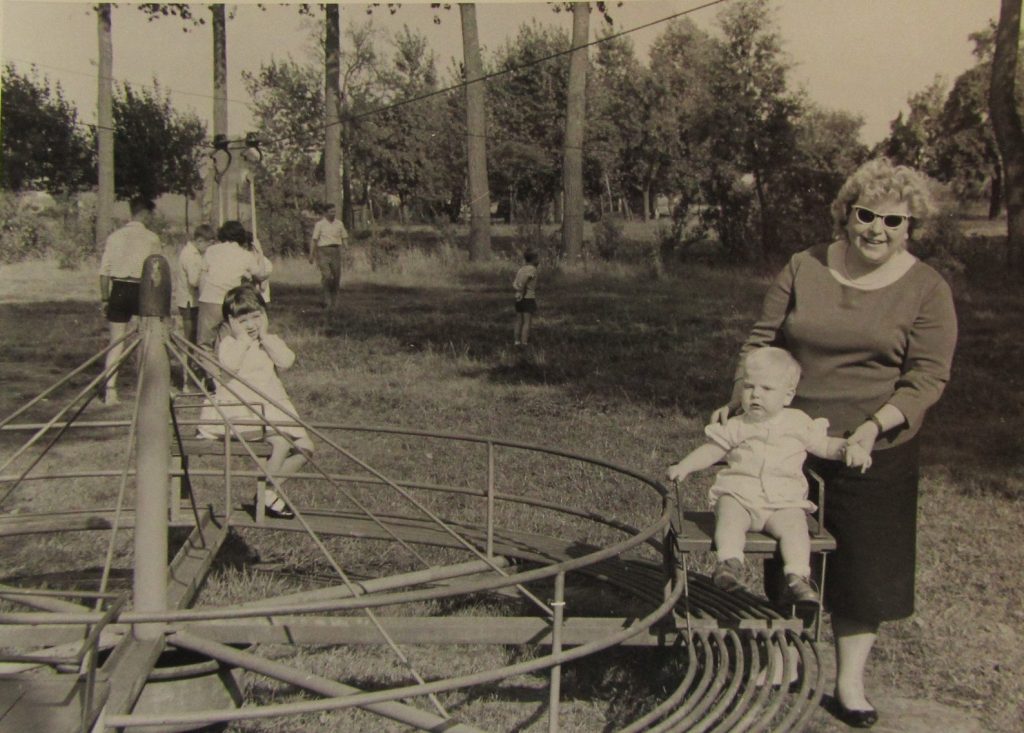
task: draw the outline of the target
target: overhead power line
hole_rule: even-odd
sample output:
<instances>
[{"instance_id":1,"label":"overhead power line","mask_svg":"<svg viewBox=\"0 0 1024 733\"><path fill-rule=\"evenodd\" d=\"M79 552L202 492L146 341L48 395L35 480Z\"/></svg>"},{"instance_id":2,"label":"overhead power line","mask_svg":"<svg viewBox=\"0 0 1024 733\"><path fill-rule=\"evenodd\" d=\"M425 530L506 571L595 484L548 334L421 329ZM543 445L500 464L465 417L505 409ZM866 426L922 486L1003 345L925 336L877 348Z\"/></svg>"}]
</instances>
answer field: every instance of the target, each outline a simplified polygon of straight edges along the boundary
<instances>
[{"instance_id":1,"label":"overhead power line","mask_svg":"<svg viewBox=\"0 0 1024 733\"><path fill-rule=\"evenodd\" d=\"M491 72L471 81L464 81L445 87L401 100L363 112L347 115L345 119L314 128L318 132L325 132L328 128L349 121L354 121L377 115L407 105L423 101L444 94L462 89L471 84L484 83L498 77L520 71L567 55L578 49L589 48L687 15L730 1L728 0L709 0L709 1L676 13L596 39L580 46L571 46L567 49L550 54L516 66ZM290 135L263 141L269 144L291 141Z\"/></svg>"},{"instance_id":2,"label":"overhead power line","mask_svg":"<svg viewBox=\"0 0 1024 733\"><path fill-rule=\"evenodd\" d=\"M438 96L463 89L470 84L485 83L495 78L514 73L539 65L570 54L579 49L587 48L605 43L729 1L730 0L709 0L709 1L661 18L601 37L580 46L573 46L524 63L516 66L491 72L471 81L464 81L358 113L346 115L344 119L312 128L316 132L324 132L330 127L352 121L357 121ZM15 59L8 60L85 76L99 80L97 75L59 67ZM168 92L208 99L215 99L213 95L190 92L164 87ZM262 141L263 144L274 144L294 140L294 136L283 136ZM92 123L75 121L76 125L96 130L111 129ZM228 98L229 102L248 105L250 102ZM126 84L127 80L120 80L112 77L111 81ZM207 142L204 146L213 148L213 142ZM138 85L144 87L150 85Z\"/></svg>"}]
</instances>

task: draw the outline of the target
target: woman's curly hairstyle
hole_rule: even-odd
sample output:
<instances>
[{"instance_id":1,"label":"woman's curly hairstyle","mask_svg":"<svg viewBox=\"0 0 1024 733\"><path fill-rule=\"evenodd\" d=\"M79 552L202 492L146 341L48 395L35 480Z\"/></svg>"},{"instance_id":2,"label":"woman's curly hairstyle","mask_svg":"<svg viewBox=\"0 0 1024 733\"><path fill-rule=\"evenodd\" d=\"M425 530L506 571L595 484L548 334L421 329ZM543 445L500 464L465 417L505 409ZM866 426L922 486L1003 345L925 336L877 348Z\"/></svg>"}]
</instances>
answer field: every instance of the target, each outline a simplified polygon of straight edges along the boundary
<instances>
[{"instance_id":1,"label":"woman's curly hairstyle","mask_svg":"<svg viewBox=\"0 0 1024 733\"><path fill-rule=\"evenodd\" d=\"M842 237L853 205L859 200L872 200L891 198L906 203L912 220L911 227L935 216L938 208L932 194L928 177L909 166L893 164L888 158L880 157L864 163L848 177L840 189L830 208L836 234Z\"/></svg>"},{"instance_id":2,"label":"woman's curly hairstyle","mask_svg":"<svg viewBox=\"0 0 1024 733\"><path fill-rule=\"evenodd\" d=\"M232 241L237 243L244 247L251 249L247 232L244 227L239 221L233 220L228 220L218 229L217 236L218 240L223 242Z\"/></svg>"}]
</instances>

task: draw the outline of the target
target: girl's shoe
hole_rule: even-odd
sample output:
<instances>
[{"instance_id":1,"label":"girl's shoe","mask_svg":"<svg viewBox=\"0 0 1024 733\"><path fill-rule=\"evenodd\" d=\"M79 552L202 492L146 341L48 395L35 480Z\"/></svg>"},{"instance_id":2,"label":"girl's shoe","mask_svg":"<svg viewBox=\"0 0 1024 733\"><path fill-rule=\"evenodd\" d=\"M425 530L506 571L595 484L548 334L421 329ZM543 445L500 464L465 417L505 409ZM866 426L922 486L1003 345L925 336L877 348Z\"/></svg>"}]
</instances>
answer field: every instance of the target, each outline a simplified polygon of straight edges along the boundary
<instances>
[{"instance_id":1,"label":"girl's shoe","mask_svg":"<svg viewBox=\"0 0 1024 733\"><path fill-rule=\"evenodd\" d=\"M278 496L273 499L270 503L264 505L264 513L271 518L288 519L294 518L295 513L283 499Z\"/></svg>"}]
</instances>

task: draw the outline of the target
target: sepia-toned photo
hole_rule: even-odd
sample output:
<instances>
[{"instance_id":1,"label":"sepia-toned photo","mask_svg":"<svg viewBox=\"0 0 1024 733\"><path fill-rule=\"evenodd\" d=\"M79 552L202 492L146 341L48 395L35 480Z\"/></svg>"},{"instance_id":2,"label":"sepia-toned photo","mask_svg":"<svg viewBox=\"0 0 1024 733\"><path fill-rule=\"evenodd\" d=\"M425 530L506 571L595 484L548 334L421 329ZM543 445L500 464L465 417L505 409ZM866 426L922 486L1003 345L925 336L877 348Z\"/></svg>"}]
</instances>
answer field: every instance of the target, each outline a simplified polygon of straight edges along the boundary
<instances>
[{"instance_id":1,"label":"sepia-toned photo","mask_svg":"<svg viewBox=\"0 0 1024 733\"><path fill-rule=\"evenodd\" d=\"M1024 359L1024 144L1020 0L638 0L586 2L160 4L0 0L0 733L520 731L619 733L690 731L1013 733L1024 729L1024 396L1012 365Z\"/></svg>"}]
</instances>

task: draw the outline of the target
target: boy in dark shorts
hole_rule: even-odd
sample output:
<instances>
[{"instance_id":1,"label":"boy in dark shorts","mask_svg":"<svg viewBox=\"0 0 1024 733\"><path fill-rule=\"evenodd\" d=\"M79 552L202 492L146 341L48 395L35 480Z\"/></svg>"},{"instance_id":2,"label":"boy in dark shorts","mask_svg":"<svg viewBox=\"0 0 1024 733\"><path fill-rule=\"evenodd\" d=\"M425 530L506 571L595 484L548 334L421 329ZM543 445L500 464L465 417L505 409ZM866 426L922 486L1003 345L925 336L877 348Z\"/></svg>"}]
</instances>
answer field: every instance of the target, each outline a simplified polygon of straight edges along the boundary
<instances>
[{"instance_id":1,"label":"boy in dark shorts","mask_svg":"<svg viewBox=\"0 0 1024 733\"><path fill-rule=\"evenodd\" d=\"M539 258L536 252L529 250L524 253L525 264L518 270L513 282L513 287L515 291L515 304L516 320L514 330L514 341L516 346L527 346L532 318L537 309L536 295L537 266Z\"/></svg>"},{"instance_id":2,"label":"boy in dark shorts","mask_svg":"<svg viewBox=\"0 0 1024 733\"><path fill-rule=\"evenodd\" d=\"M148 229L155 207L150 199L139 196L130 201L131 221L109 235L106 240L99 270L100 295L109 327L110 340L112 344L121 340L127 334L129 323L139 312L139 286L144 262L151 254L161 254L162 248L158 236ZM117 371L109 375L104 396L104 404L113 405L119 402L116 386ZM123 352L123 343L107 351L105 366L108 371L120 358Z\"/></svg>"}]
</instances>

